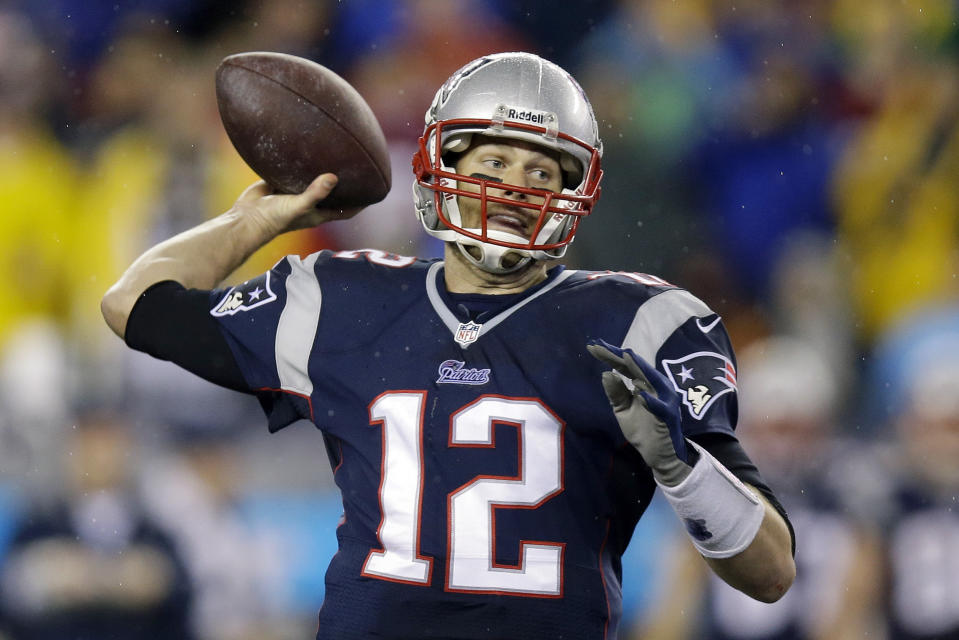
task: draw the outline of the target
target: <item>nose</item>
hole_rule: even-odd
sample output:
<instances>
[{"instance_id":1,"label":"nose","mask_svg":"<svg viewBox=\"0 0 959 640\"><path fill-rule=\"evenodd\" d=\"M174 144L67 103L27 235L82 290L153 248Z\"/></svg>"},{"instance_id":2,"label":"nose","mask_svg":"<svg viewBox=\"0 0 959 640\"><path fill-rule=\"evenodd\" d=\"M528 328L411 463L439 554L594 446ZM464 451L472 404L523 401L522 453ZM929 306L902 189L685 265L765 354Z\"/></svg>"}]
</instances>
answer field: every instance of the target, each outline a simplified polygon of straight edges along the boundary
<instances>
[{"instance_id":1,"label":"nose","mask_svg":"<svg viewBox=\"0 0 959 640\"><path fill-rule=\"evenodd\" d=\"M507 197L519 200L525 200L529 197L527 193L512 190L507 187L511 185L523 187L528 187L528 177L523 167L518 165L510 167L503 177L504 187L504 197Z\"/></svg>"}]
</instances>

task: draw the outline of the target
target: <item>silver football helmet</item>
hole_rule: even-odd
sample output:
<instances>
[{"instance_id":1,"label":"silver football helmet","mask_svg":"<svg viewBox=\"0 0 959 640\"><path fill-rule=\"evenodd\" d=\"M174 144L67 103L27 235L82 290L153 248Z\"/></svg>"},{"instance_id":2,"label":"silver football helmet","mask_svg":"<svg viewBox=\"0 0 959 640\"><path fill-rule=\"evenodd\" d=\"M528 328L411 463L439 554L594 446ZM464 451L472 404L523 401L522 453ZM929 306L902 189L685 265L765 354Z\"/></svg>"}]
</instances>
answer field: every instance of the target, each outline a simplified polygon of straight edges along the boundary
<instances>
[{"instance_id":1,"label":"silver football helmet","mask_svg":"<svg viewBox=\"0 0 959 640\"><path fill-rule=\"evenodd\" d=\"M590 213L600 194L602 144L593 110L580 85L562 68L531 53L496 53L472 61L453 74L438 91L426 115L426 125L413 160L415 178L413 188L416 213L428 233L446 242L454 242L470 262L491 273L506 273L520 269L531 261L562 258L582 218ZM480 174L460 175L448 163L450 155L466 151L475 135L526 141L558 152L564 186L559 193L504 183ZM534 210L539 215L530 238L487 227L487 202ZM458 196L481 200L481 227L465 228L458 204ZM503 197L512 192L535 197L535 203ZM506 267L503 258L512 251L520 255L520 259ZM464 190L459 182L478 185L478 191ZM476 247L477 258L466 248Z\"/></svg>"}]
</instances>

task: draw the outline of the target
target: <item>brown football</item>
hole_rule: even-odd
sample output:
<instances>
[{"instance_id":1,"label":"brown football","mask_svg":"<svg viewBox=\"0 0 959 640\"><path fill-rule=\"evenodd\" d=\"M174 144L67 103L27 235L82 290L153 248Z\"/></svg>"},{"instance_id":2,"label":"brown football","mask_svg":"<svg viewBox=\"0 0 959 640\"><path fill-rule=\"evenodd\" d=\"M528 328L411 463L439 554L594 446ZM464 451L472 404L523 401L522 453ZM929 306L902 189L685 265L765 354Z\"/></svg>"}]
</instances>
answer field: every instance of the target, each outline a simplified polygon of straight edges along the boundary
<instances>
[{"instance_id":1,"label":"brown football","mask_svg":"<svg viewBox=\"0 0 959 640\"><path fill-rule=\"evenodd\" d=\"M241 157L266 182L282 193L301 193L320 173L333 172L339 177L338 184L321 206L332 208L351 208L369 205L386 198L391 186L390 160L385 137L373 112L357 91L336 73L312 61L291 55L271 52L249 52L227 56L216 69L215 84L219 113L226 132Z\"/></svg>"}]
</instances>

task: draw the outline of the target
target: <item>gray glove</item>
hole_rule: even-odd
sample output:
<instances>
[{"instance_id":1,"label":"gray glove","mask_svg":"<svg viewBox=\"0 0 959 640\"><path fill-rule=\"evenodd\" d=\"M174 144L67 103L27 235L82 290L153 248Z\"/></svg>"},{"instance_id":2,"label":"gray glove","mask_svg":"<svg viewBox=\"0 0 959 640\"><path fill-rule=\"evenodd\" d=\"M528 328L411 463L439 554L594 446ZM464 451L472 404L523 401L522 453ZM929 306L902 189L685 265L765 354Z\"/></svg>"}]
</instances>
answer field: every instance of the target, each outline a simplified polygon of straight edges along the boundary
<instances>
[{"instance_id":1,"label":"gray glove","mask_svg":"<svg viewBox=\"0 0 959 640\"><path fill-rule=\"evenodd\" d=\"M632 382L635 389L631 392L621 377L612 371L603 372L602 384L624 436L639 452L659 483L665 486L676 486L688 476L698 456L692 447L687 448L681 425L681 410L680 397L664 375L629 349L620 349L601 340L591 340L586 347L590 354Z\"/></svg>"}]
</instances>

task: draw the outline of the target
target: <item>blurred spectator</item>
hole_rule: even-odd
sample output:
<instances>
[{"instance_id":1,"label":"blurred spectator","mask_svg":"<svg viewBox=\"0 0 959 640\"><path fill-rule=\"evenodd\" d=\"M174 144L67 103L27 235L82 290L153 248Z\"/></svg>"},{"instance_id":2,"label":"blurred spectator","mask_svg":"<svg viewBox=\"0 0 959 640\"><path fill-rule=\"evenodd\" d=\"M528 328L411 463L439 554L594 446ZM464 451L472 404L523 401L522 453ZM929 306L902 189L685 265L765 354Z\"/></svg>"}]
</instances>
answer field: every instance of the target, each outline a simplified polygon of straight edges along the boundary
<instances>
[{"instance_id":1,"label":"blurred spectator","mask_svg":"<svg viewBox=\"0 0 959 640\"><path fill-rule=\"evenodd\" d=\"M857 383L858 367L855 361L854 319L850 299L848 266L830 234L805 231L791 233L783 242L779 254L771 268L770 290L765 300L775 332L794 336L802 341L823 360L830 371L836 388L837 416L842 416L854 403L850 397Z\"/></svg>"},{"instance_id":2,"label":"blurred spectator","mask_svg":"<svg viewBox=\"0 0 959 640\"><path fill-rule=\"evenodd\" d=\"M270 548L268 540L258 539L254 532L243 520L239 503L241 484L236 450L221 430L207 430L195 424L175 429L181 438L175 452L155 459L146 469L143 480L144 494L149 511L171 531L184 553L189 573L197 589L192 626L198 637L208 640L267 640L283 637L284 626L279 618L278 593L282 587L278 582L277 548Z\"/></svg>"},{"instance_id":3,"label":"blurred spectator","mask_svg":"<svg viewBox=\"0 0 959 640\"><path fill-rule=\"evenodd\" d=\"M766 295L771 268L789 235L800 229L832 230L827 185L842 138L833 128L829 110L816 107L830 74L824 62L827 42L823 33L827 14L819 3L738 3L734 8L702 0L679 3L662 0L621 0L617 11L584 40L579 70L589 95L595 95L607 154L611 159L598 216L604 223L584 227L571 251L583 266L611 259L630 270L650 270L670 280L686 261L707 248L727 263L739 290L754 301Z\"/></svg>"},{"instance_id":4,"label":"blurred spectator","mask_svg":"<svg viewBox=\"0 0 959 640\"><path fill-rule=\"evenodd\" d=\"M829 178L843 145L842 129L836 128L832 112L820 104L829 89L832 71L824 62L827 44L822 26L827 16L821 3L747 2L732 8L717 8L723 53L736 75L705 84L720 94L710 101L725 107L696 151L693 180L700 186L702 208L708 220L708 227L741 287L753 297L761 299L769 295L769 276L791 235L802 231L832 232L835 224L829 201Z\"/></svg>"},{"instance_id":5,"label":"blurred spectator","mask_svg":"<svg viewBox=\"0 0 959 640\"><path fill-rule=\"evenodd\" d=\"M132 22L94 71L89 110L89 155L82 187L76 194L71 237L72 287L75 307L74 328L84 347L80 359L120 375L123 371L115 361L118 346L105 330L97 311L99 298L116 273L158 237L165 237L229 209L238 195L258 177L245 165L228 140L218 116L214 90L214 71L221 58L211 50L197 50L161 24ZM255 255L242 271L230 277L236 282L269 269L278 254L310 252L330 244L328 233L305 231L285 235Z\"/></svg>"},{"instance_id":6,"label":"blurred spectator","mask_svg":"<svg viewBox=\"0 0 959 640\"><path fill-rule=\"evenodd\" d=\"M0 204L0 279L4 284L3 302L0 306L0 348L20 325L34 320L63 322L69 310L65 251L69 238L67 222L71 219L77 185L73 160L53 135L43 116L56 100L57 85L52 74L55 64L30 25L21 15L0 9Z\"/></svg>"},{"instance_id":7,"label":"blurred spectator","mask_svg":"<svg viewBox=\"0 0 959 640\"><path fill-rule=\"evenodd\" d=\"M331 28L337 14L341 10L336 3L307 0L253 0L245 3L236 19L224 24L206 41L206 45L220 57L244 51L274 51L308 58L322 64L328 64L327 56L341 54L330 50Z\"/></svg>"},{"instance_id":8,"label":"blurred spectator","mask_svg":"<svg viewBox=\"0 0 959 640\"><path fill-rule=\"evenodd\" d=\"M688 180L686 163L689 151L705 134L706 123L713 121L711 81L722 87L730 71L714 37L715 24L710 8L703 2L673 2L621 0L607 19L598 22L577 48L577 61L572 68L594 104L604 145L604 180L602 196L592 219L583 224L570 250L570 259L581 268L605 268L650 272L675 282L682 266L710 243L698 212L695 185Z\"/></svg>"},{"instance_id":9,"label":"blurred spectator","mask_svg":"<svg viewBox=\"0 0 959 640\"><path fill-rule=\"evenodd\" d=\"M9 0L8 4L16 6L25 12L42 33L45 41L62 53L64 65L72 77L82 81L88 68L95 63L120 35L129 19L144 19L166 24L179 31L192 34L205 33L214 26L244 10L245 0L230 2L228 6L217 0L126 0L111 2L90 2L86 0L46 0L42 2L32 2L28 0Z\"/></svg>"},{"instance_id":10,"label":"blurred spectator","mask_svg":"<svg viewBox=\"0 0 959 640\"><path fill-rule=\"evenodd\" d=\"M883 535L882 560L884 581L874 604L875 610L886 615L889 637L898 640L927 640L959 637L959 590L955 589L959 560L959 510L955 509L959 486L959 327L959 310L954 306L917 314L881 337L871 378L868 397L885 412L888 438L875 448L874 456L860 464L863 476L857 504L878 522Z\"/></svg>"},{"instance_id":11,"label":"blurred spectator","mask_svg":"<svg viewBox=\"0 0 959 640\"><path fill-rule=\"evenodd\" d=\"M583 0L563 4L561 11L553 0L483 0L485 4L502 20L512 25L529 39L538 53L565 68L573 67L577 61L576 49L569 44L577 42L590 34L610 13L616 4L615 0Z\"/></svg>"},{"instance_id":12,"label":"blurred spectator","mask_svg":"<svg viewBox=\"0 0 959 640\"><path fill-rule=\"evenodd\" d=\"M21 489L46 490L56 486L59 480L57 466L49 464L51 455L62 435L62 427L69 417L69 382L70 369L67 356L67 346L61 327L46 319L39 318L22 325L0 349L0 479L20 482Z\"/></svg>"},{"instance_id":13,"label":"blurred spectator","mask_svg":"<svg viewBox=\"0 0 959 640\"><path fill-rule=\"evenodd\" d=\"M833 197L839 218L839 235L843 249L849 253L861 339L868 344L893 323L926 304L957 299L956 273L959 268L959 192L955 187L956 168L959 164L959 70L955 58L956 19L959 8L954 2L939 0L916 7L895 2L878 2L869 13L870 20L861 20L853 2L836 2L835 15L837 30L847 44L849 82L876 107L858 128L832 179Z\"/></svg>"},{"instance_id":14,"label":"blurred spectator","mask_svg":"<svg viewBox=\"0 0 959 640\"><path fill-rule=\"evenodd\" d=\"M847 478L845 459L851 446L838 438L836 382L826 362L810 346L792 338L778 336L752 344L739 355L740 424L737 432L767 481L779 495L795 527L797 578L790 591L775 604L764 604L751 599L708 574L705 563L687 545L677 551L675 561L680 568L660 599L660 605L635 637L653 640L708 638L715 640L838 640L867 637L872 630L870 587L878 578L872 533L848 516L845 493Z\"/></svg>"},{"instance_id":15,"label":"blurred spectator","mask_svg":"<svg viewBox=\"0 0 959 640\"><path fill-rule=\"evenodd\" d=\"M63 329L70 310L68 279L70 267L66 249L70 241L69 226L77 188L75 163L44 119L61 96L54 74L56 62L42 44L32 26L21 14L0 8L0 281L4 282L0 308L0 475L41 482L53 469L44 464L46 449L56 438L56 430L65 418L67 389L66 354L70 345L65 343Z\"/></svg>"},{"instance_id":16,"label":"blurred spectator","mask_svg":"<svg viewBox=\"0 0 959 640\"><path fill-rule=\"evenodd\" d=\"M39 502L24 517L12 541L0 571L0 625L15 640L74 640L78 638L109 638L113 640L177 640L193 638L188 626L192 589L176 545L143 510L131 475L137 464L128 434L129 425L122 414L94 411L83 415L69 434L63 464L67 490L49 506Z\"/></svg>"}]
</instances>

